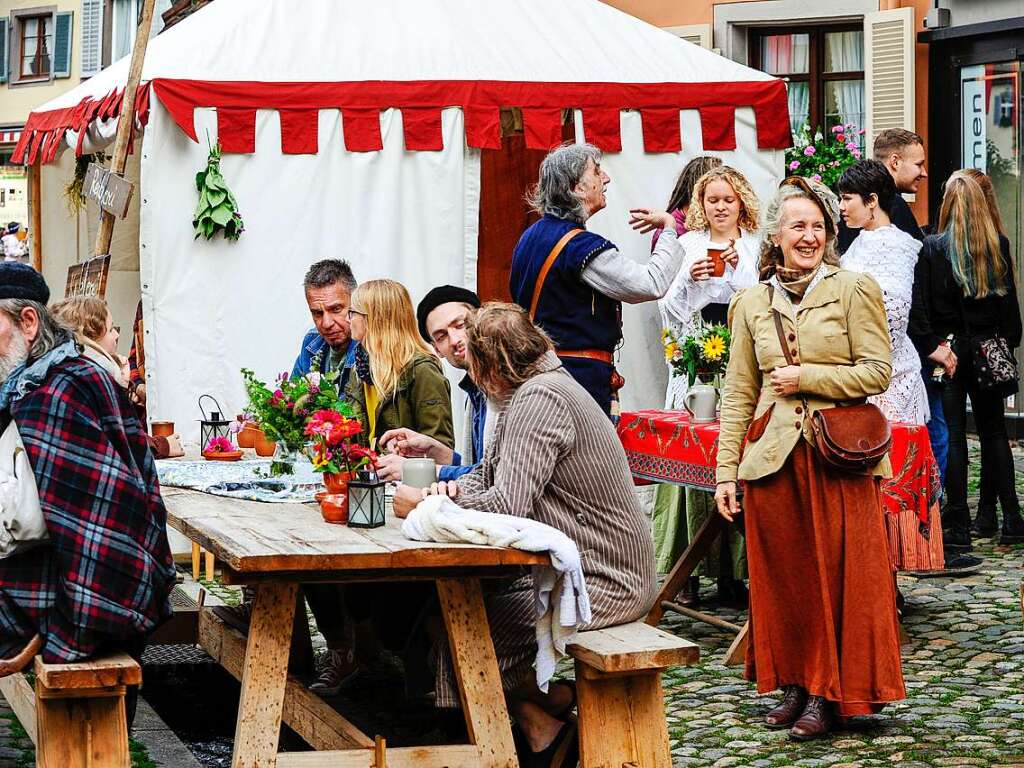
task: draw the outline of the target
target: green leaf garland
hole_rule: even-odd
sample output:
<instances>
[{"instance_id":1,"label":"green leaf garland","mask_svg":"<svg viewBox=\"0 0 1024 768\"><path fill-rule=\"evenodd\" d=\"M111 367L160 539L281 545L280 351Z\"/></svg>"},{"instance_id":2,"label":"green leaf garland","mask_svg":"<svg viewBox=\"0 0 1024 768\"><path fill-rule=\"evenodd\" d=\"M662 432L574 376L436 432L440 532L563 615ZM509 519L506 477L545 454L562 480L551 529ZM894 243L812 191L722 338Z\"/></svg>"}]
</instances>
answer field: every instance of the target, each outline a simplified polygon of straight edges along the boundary
<instances>
[{"instance_id":1,"label":"green leaf garland","mask_svg":"<svg viewBox=\"0 0 1024 768\"><path fill-rule=\"evenodd\" d=\"M220 171L221 148L219 142L210 149L207 167L196 175L196 187L199 193L199 200L194 214L193 223L197 240L201 235L210 241L220 230L228 240L236 241L244 230L244 224L238 209L237 202Z\"/></svg>"}]
</instances>

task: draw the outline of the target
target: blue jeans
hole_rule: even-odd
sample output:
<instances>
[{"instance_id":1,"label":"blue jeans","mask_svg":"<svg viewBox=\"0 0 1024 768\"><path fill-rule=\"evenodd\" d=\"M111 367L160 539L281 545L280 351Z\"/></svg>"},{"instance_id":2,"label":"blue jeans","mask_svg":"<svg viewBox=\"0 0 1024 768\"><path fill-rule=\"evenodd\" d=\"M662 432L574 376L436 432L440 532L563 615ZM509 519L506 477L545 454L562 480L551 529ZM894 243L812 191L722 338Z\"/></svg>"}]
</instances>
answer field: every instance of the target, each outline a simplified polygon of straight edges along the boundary
<instances>
[{"instance_id":1,"label":"blue jeans","mask_svg":"<svg viewBox=\"0 0 1024 768\"><path fill-rule=\"evenodd\" d=\"M926 380L926 388L930 413L930 419L927 425L932 451L938 467L943 487L945 486L945 478L949 448L949 431L943 408L942 387L936 386Z\"/></svg>"}]
</instances>

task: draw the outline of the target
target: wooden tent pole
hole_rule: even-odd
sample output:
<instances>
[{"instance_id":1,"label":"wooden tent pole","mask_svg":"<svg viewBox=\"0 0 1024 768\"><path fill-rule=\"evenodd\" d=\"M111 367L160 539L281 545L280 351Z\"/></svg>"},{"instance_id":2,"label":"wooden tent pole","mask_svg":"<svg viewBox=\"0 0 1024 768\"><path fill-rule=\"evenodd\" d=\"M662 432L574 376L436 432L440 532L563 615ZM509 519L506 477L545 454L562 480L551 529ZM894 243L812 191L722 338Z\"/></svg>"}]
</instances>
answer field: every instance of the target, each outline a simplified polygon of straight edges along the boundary
<instances>
[{"instance_id":1,"label":"wooden tent pole","mask_svg":"<svg viewBox=\"0 0 1024 768\"><path fill-rule=\"evenodd\" d=\"M123 176L126 164L128 151L135 120L135 104L151 28L155 5L155 0L144 0L139 27L134 46L128 78L123 96L118 126L110 169L112 173ZM114 214L101 210L101 218L93 254L98 257L109 253L115 219Z\"/></svg>"},{"instance_id":2,"label":"wooden tent pole","mask_svg":"<svg viewBox=\"0 0 1024 768\"><path fill-rule=\"evenodd\" d=\"M42 170L40 162L29 166L29 197L30 219L31 259L33 268L38 272L42 273L42 253L41 176Z\"/></svg>"}]
</instances>

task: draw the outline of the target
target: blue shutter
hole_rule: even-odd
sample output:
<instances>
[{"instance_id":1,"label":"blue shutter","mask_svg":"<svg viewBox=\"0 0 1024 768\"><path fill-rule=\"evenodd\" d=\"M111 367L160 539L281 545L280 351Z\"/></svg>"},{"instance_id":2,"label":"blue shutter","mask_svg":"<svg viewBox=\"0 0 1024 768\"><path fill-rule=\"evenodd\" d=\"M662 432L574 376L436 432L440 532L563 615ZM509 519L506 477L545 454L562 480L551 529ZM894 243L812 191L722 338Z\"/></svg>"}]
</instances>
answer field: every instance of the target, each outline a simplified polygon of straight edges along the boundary
<instances>
[{"instance_id":1,"label":"blue shutter","mask_svg":"<svg viewBox=\"0 0 1024 768\"><path fill-rule=\"evenodd\" d=\"M73 12L56 13L54 39L53 70L54 78L70 78L71 71Z\"/></svg>"},{"instance_id":2,"label":"blue shutter","mask_svg":"<svg viewBox=\"0 0 1024 768\"><path fill-rule=\"evenodd\" d=\"M81 33L81 43L80 74L82 78L89 78L102 70L102 63L104 0L82 0L80 21Z\"/></svg>"},{"instance_id":3,"label":"blue shutter","mask_svg":"<svg viewBox=\"0 0 1024 768\"><path fill-rule=\"evenodd\" d=\"M9 61L9 32L10 26L8 17L0 18L0 83L5 83L8 79Z\"/></svg>"}]
</instances>

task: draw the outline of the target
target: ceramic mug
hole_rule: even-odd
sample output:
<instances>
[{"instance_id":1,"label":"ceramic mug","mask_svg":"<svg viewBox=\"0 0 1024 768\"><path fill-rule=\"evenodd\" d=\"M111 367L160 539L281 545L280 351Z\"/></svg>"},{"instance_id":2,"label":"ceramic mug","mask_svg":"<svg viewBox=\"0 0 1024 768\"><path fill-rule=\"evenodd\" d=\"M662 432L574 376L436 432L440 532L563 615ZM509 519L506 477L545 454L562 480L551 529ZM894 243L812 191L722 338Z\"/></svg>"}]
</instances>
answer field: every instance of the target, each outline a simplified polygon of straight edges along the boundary
<instances>
[{"instance_id":1,"label":"ceramic mug","mask_svg":"<svg viewBox=\"0 0 1024 768\"><path fill-rule=\"evenodd\" d=\"M428 488L437 481L437 473L435 461L430 458L406 458L402 465L402 483L415 488Z\"/></svg>"},{"instance_id":2,"label":"ceramic mug","mask_svg":"<svg viewBox=\"0 0 1024 768\"><path fill-rule=\"evenodd\" d=\"M725 273L726 262L723 258L723 252L729 248L728 244L722 244L710 243L707 252L707 256L712 262L712 277L722 277Z\"/></svg>"},{"instance_id":3,"label":"ceramic mug","mask_svg":"<svg viewBox=\"0 0 1024 768\"><path fill-rule=\"evenodd\" d=\"M718 394L716 389L708 385L698 384L691 388L684 399L684 407L694 422L711 422L716 420L716 413Z\"/></svg>"}]
</instances>

